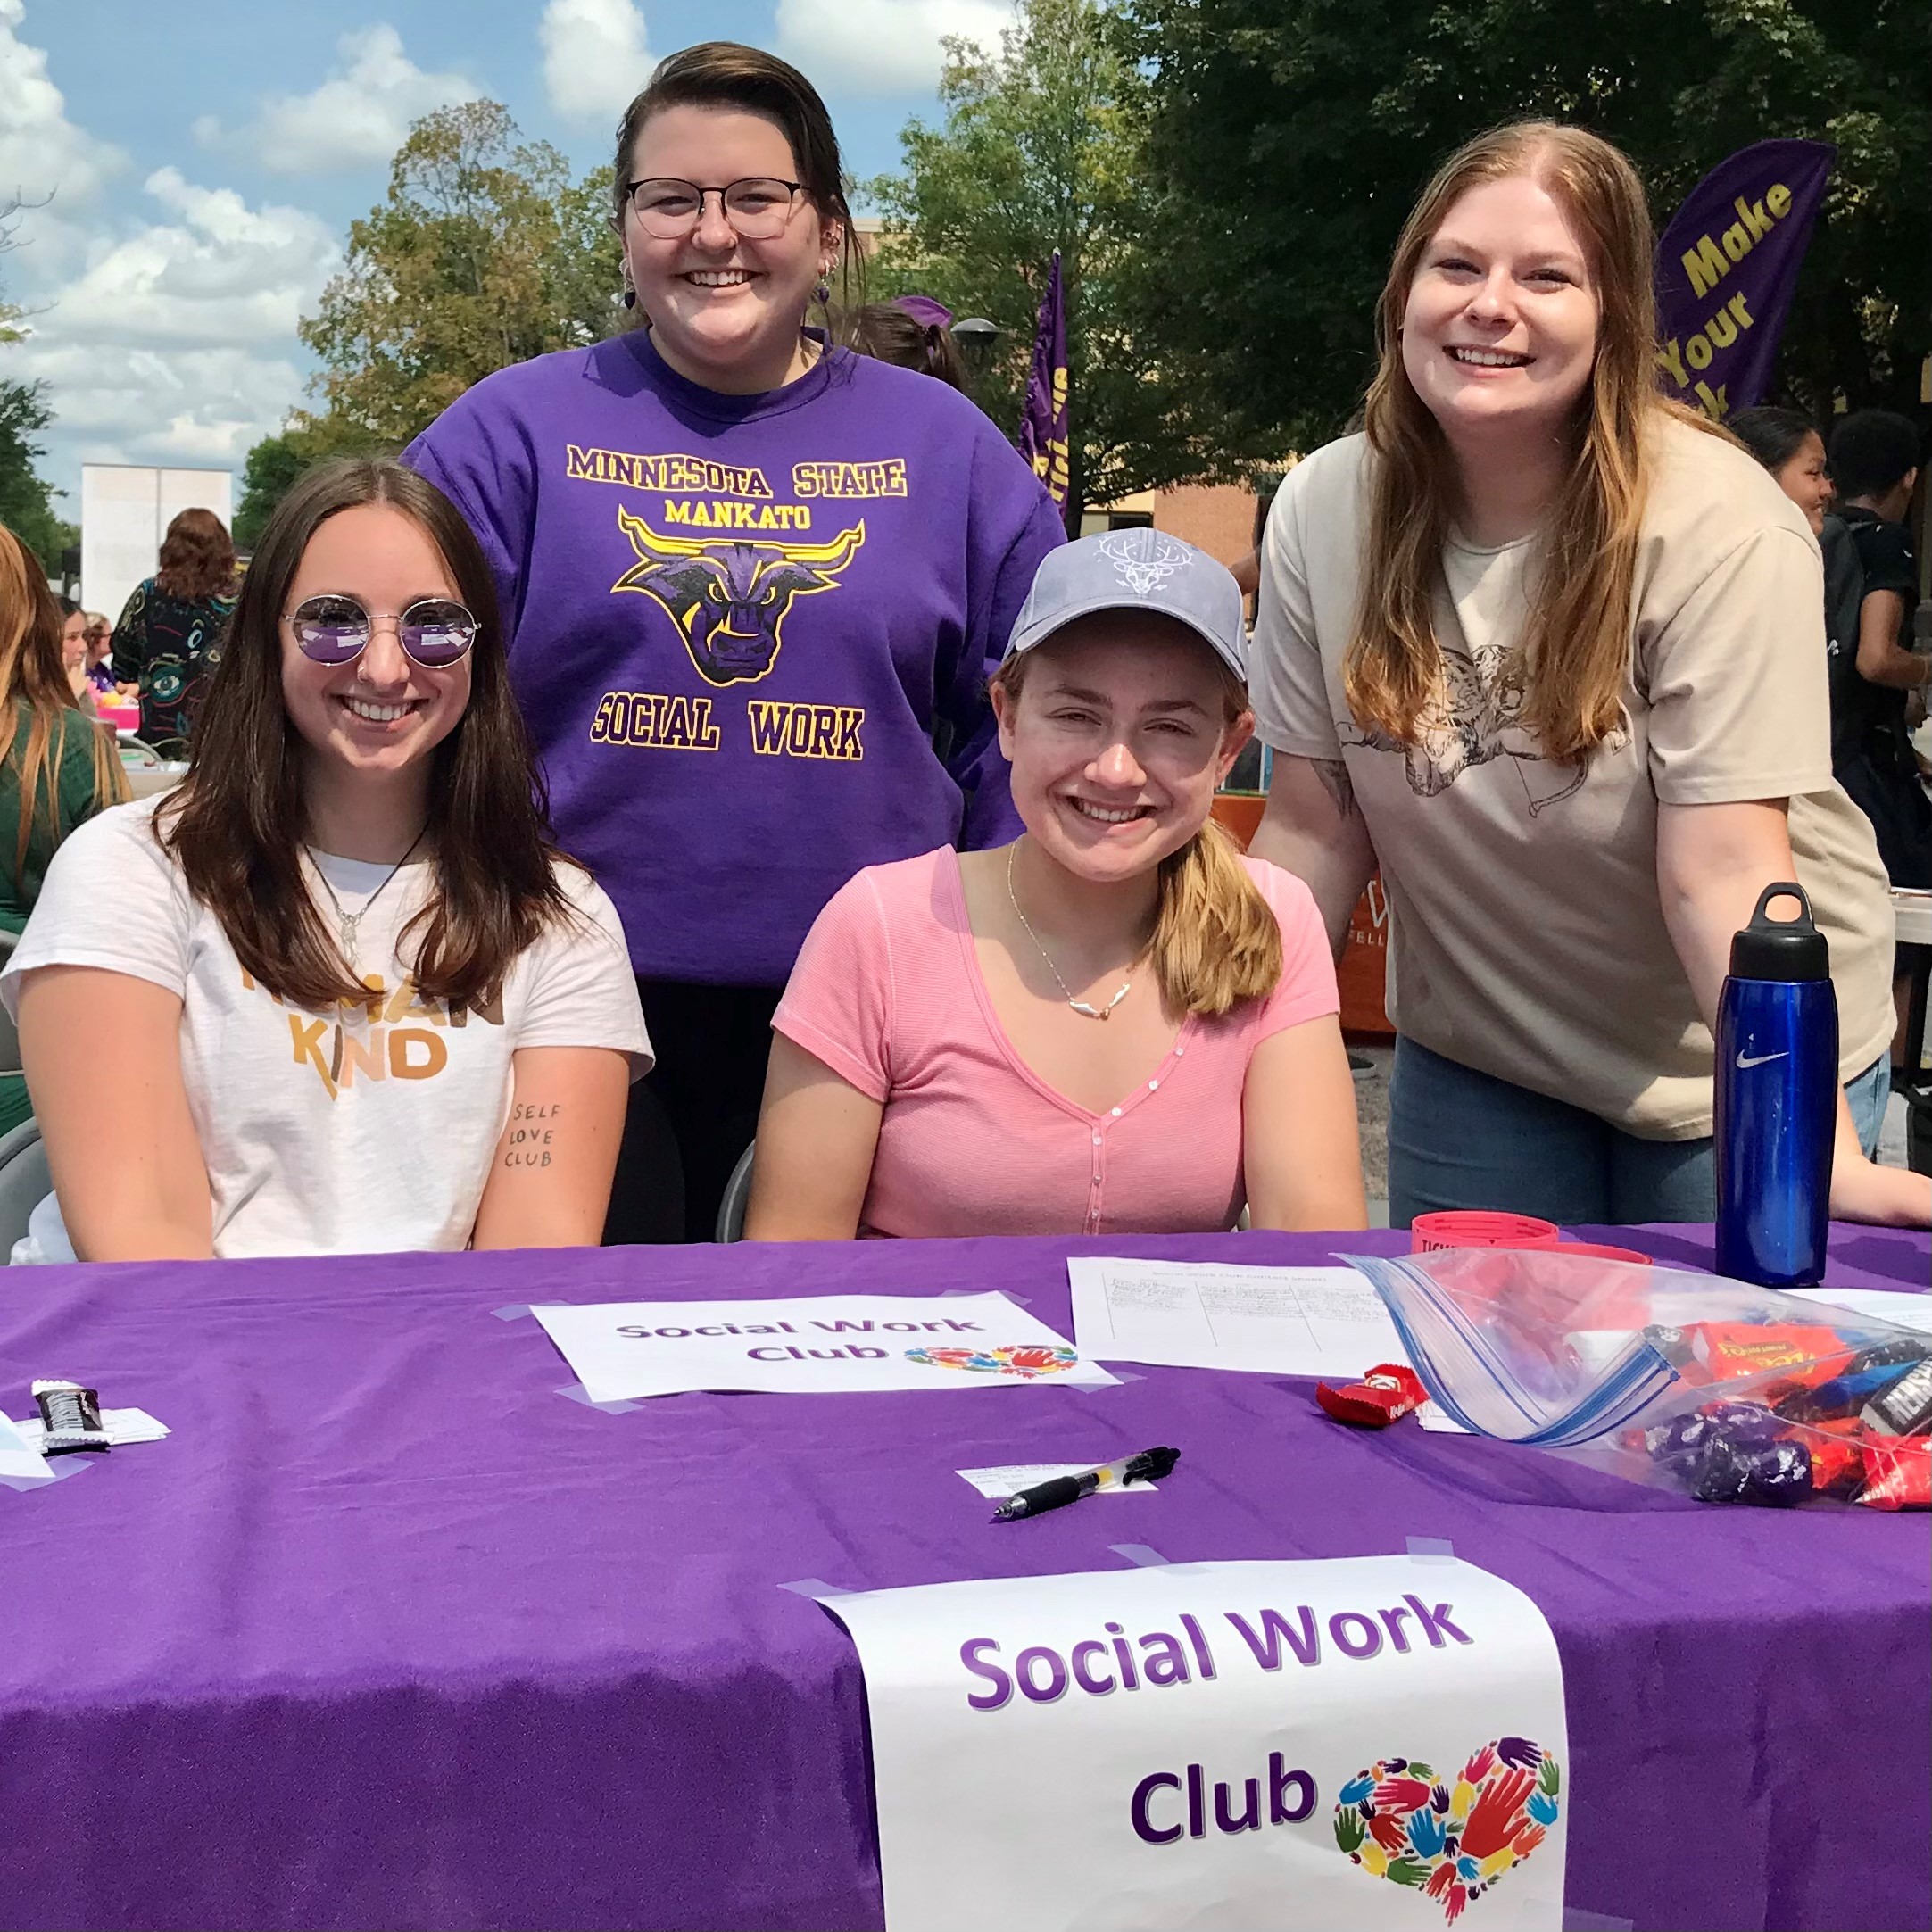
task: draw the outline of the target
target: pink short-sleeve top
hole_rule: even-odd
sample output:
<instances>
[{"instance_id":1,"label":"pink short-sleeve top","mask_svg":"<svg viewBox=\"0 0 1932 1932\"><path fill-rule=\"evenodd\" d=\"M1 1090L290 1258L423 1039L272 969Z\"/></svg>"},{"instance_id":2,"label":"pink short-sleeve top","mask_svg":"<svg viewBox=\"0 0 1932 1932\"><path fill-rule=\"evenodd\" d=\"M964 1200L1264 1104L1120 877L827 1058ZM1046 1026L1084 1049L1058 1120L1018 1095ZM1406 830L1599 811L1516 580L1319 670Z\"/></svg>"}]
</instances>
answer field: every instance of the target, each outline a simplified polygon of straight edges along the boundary
<instances>
[{"instance_id":1,"label":"pink short-sleeve top","mask_svg":"<svg viewBox=\"0 0 1932 1932\"><path fill-rule=\"evenodd\" d=\"M1122 1103L1097 1115L1055 1091L1019 1057L995 1013L969 926L957 853L950 847L861 871L825 907L807 938L773 1021L775 1029L884 1108L859 1233L907 1237L1217 1231L1231 1226L1244 1206L1243 1095L1248 1063L1258 1043L1273 1033L1339 1011L1337 982L1324 928L1308 888L1296 876L1253 858L1241 860L1281 924L1284 970L1273 991L1216 1018L1190 1015L1157 1072Z\"/></svg>"}]
</instances>

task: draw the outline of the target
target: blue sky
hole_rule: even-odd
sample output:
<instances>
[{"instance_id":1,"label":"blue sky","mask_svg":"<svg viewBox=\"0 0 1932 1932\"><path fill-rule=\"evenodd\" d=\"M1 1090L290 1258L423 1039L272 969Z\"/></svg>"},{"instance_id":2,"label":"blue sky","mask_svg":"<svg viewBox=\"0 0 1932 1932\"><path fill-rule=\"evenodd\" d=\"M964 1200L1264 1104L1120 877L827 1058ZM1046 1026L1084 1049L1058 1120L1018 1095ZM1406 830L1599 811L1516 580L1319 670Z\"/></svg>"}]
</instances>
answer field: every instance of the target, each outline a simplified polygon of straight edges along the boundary
<instances>
[{"instance_id":1,"label":"blue sky","mask_svg":"<svg viewBox=\"0 0 1932 1932\"><path fill-rule=\"evenodd\" d=\"M48 205L23 212L0 268L0 295L36 310L27 344L0 350L0 377L44 381L56 417L43 468L75 516L83 460L240 467L248 447L303 402L311 363L294 331L333 268L348 223L383 196L389 157L410 119L448 101L485 95L506 104L525 133L556 144L578 172L608 165L616 118L658 57L702 37L737 37L787 54L815 79L831 106L850 172L864 178L898 165L898 132L910 115L933 116L941 34L961 33L991 42L1007 16L1006 0L356 0L328 9L263 0L0 0L0 201L15 192Z\"/></svg>"}]
</instances>

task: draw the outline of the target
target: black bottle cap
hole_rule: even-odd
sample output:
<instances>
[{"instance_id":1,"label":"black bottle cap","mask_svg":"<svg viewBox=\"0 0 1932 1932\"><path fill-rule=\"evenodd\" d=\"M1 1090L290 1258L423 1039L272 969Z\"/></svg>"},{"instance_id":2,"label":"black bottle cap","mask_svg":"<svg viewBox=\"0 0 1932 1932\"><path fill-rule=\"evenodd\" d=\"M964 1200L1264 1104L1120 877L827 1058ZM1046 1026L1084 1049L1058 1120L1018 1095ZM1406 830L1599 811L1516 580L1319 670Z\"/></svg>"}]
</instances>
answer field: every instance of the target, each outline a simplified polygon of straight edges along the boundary
<instances>
[{"instance_id":1,"label":"black bottle cap","mask_svg":"<svg viewBox=\"0 0 1932 1932\"><path fill-rule=\"evenodd\" d=\"M1760 895L1749 925L1735 934L1730 949L1729 974L1734 979L1772 982L1822 981L1829 977L1828 941L1815 925L1809 900L1798 883L1787 882L1767 886ZM1767 907L1774 900L1787 897L1796 900L1802 909L1797 919L1778 920L1768 916Z\"/></svg>"}]
</instances>

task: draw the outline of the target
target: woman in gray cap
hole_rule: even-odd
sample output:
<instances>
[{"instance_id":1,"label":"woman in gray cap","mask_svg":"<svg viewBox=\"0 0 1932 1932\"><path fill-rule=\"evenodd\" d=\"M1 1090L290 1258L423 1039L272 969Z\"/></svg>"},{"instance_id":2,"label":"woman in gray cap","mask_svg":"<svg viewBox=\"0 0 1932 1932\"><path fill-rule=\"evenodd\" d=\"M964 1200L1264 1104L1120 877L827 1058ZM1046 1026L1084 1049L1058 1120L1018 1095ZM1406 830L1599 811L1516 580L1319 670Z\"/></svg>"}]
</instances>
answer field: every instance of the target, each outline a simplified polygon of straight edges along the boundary
<instances>
[{"instance_id":1,"label":"woman in gray cap","mask_svg":"<svg viewBox=\"0 0 1932 1932\"><path fill-rule=\"evenodd\" d=\"M810 932L781 1003L758 1140L747 1232L754 1239L1207 1231L1231 1226L1247 1205L1256 1227L1339 1229L1365 1223L1351 1081L1339 1031L1337 987L1320 916L1306 887L1275 866L1244 858L1209 817L1214 792L1249 736L1240 593L1227 569L1172 535L1139 529L1082 539L1043 560L991 690L1024 835L1003 848L962 854L950 847L862 871L829 903Z\"/></svg>"}]
</instances>

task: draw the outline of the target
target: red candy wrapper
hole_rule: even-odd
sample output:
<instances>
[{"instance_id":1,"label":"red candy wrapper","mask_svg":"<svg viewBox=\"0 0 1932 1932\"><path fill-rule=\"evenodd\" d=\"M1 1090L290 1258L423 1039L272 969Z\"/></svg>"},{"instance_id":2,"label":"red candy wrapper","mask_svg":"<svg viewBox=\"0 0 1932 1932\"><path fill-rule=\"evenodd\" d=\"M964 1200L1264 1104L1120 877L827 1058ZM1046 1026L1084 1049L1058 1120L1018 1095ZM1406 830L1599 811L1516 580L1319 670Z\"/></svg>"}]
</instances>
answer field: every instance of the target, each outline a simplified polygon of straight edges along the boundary
<instances>
[{"instance_id":1,"label":"red candy wrapper","mask_svg":"<svg viewBox=\"0 0 1932 1932\"><path fill-rule=\"evenodd\" d=\"M1405 1365L1384 1364L1370 1369L1362 1381L1341 1388L1322 1382L1316 1390L1318 1404L1331 1418L1354 1425L1375 1428L1386 1427L1418 1408L1427 1398L1427 1392L1419 1378Z\"/></svg>"},{"instance_id":2,"label":"red candy wrapper","mask_svg":"<svg viewBox=\"0 0 1932 1932\"><path fill-rule=\"evenodd\" d=\"M1853 1500L1862 1505L1887 1511L1932 1508L1932 1436L1902 1437L1865 1430L1862 1440L1866 1481Z\"/></svg>"},{"instance_id":3,"label":"red candy wrapper","mask_svg":"<svg viewBox=\"0 0 1932 1932\"><path fill-rule=\"evenodd\" d=\"M1787 1387L1812 1387L1840 1373L1854 1354L1831 1327L1813 1324L1707 1322L1692 1325L1686 1332L1692 1338L1696 1362L1704 1372L1703 1378L1691 1372L1689 1364L1679 1364L1686 1381L1720 1381L1786 1369L1791 1371Z\"/></svg>"},{"instance_id":4,"label":"red candy wrapper","mask_svg":"<svg viewBox=\"0 0 1932 1932\"><path fill-rule=\"evenodd\" d=\"M1849 1497L1857 1488L1864 1473L1860 1426L1854 1418L1799 1425L1781 1432L1778 1439L1801 1442L1810 1455L1812 1488L1813 1494Z\"/></svg>"}]
</instances>

